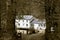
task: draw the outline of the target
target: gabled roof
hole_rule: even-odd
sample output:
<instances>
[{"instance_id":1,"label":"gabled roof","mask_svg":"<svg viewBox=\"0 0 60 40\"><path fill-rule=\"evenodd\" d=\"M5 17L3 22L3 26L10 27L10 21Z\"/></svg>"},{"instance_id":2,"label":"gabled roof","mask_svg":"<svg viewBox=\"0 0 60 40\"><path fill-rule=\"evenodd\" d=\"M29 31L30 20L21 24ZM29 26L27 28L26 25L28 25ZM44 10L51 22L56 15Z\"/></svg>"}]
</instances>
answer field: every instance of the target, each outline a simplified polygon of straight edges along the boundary
<instances>
[{"instance_id":1,"label":"gabled roof","mask_svg":"<svg viewBox=\"0 0 60 40\"><path fill-rule=\"evenodd\" d=\"M31 15L25 15L24 14L23 19L29 20L32 19L33 16Z\"/></svg>"},{"instance_id":2,"label":"gabled roof","mask_svg":"<svg viewBox=\"0 0 60 40\"><path fill-rule=\"evenodd\" d=\"M34 19L32 22L34 24L46 23L45 22L45 20Z\"/></svg>"},{"instance_id":3,"label":"gabled roof","mask_svg":"<svg viewBox=\"0 0 60 40\"><path fill-rule=\"evenodd\" d=\"M31 15L23 15L23 19L19 19L22 20L31 20L29 21L33 24L37 24L44 23L46 22L45 19L41 20L40 20L36 18Z\"/></svg>"},{"instance_id":4,"label":"gabled roof","mask_svg":"<svg viewBox=\"0 0 60 40\"><path fill-rule=\"evenodd\" d=\"M34 24L39 22L38 19L35 19L31 22Z\"/></svg>"}]
</instances>

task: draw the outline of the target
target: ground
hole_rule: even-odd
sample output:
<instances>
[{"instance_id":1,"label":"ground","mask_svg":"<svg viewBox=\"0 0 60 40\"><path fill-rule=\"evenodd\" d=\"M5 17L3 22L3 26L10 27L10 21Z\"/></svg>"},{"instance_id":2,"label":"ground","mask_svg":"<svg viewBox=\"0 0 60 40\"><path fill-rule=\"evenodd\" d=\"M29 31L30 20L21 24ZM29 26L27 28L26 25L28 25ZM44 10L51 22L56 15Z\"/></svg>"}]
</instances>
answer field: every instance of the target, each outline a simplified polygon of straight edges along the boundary
<instances>
[{"instance_id":1,"label":"ground","mask_svg":"<svg viewBox=\"0 0 60 40\"><path fill-rule=\"evenodd\" d=\"M23 35L22 40L44 40L44 33L38 33L34 34L28 35Z\"/></svg>"}]
</instances>

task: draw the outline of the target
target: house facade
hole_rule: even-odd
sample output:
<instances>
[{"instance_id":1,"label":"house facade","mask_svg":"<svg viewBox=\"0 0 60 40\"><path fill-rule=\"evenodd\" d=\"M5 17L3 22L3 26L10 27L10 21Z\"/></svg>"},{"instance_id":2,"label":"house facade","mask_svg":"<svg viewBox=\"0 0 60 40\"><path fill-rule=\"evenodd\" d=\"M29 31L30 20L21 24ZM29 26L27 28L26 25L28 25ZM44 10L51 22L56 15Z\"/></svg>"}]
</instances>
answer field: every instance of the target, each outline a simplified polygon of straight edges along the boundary
<instances>
[{"instance_id":1,"label":"house facade","mask_svg":"<svg viewBox=\"0 0 60 40\"><path fill-rule=\"evenodd\" d=\"M27 29L30 29L32 27L34 28L35 30L45 30L46 29L46 23L45 20L42 21L33 17L33 16L27 16L27 15L23 16L23 19L17 19L15 21L16 28L23 28L23 29L27 28ZM23 31L22 29L23 33L25 32L26 35L26 30ZM34 19L34 20L33 19ZM32 26L33 25L33 26Z\"/></svg>"},{"instance_id":2,"label":"house facade","mask_svg":"<svg viewBox=\"0 0 60 40\"><path fill-rule=\"evenodd\" d=\"M29 20L21 19L20 20L16 20L15 22L16 28L30 28L31 24L30 26L30 21Z\"/></svg>"}]
</instances>

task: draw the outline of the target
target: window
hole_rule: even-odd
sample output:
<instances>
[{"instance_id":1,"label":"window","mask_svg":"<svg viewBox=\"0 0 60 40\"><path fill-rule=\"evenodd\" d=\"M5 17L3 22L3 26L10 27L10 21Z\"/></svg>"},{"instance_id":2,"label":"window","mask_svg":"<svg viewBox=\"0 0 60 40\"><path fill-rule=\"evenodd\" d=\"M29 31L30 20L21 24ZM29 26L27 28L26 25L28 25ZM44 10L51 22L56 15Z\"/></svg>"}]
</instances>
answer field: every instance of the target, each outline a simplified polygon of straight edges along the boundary
<instances>
[{"instance_id":1,"label":"window","mask_svg":"<svg viewBox=\"0 0 60 40\"><path fill-rule=\"evenodd\" d=\"M43 26L42 23L41 26Z\"/></svg>"},{"instance_id":2,"label":"window","mask_svg":"<svg viewBox=\"0 0 60 40\"><path fill-rule=\"evenodd\" d=\"M29 21L27 20L26 20L27 22Z\"/></svg>"},{"instance_id":3,"label":"window","mask_svg":"<svg viewBox=\"0 0 60 40\"><path fill-rule=\"evenodd\" d=\"M23 21L24 23L24 20Z\"/></svg>"},{"instance_id":4,"label":"window","mask_svg":"<svg viewBox=\"0 0 60 40\"><path fill-rule=\"evenodd\" d=\"M44 24L44 28L46 25L47 24Z\"/></svg>"},{"instance_id":5,"label":"window","mask_svg":"<svg viewBox=\"0 0 60 40\"><path fill-rule=\"evenodd\" d=\"M28 26L28 24L25 25Z\"/></svg>"},{"instance_id":6,"label":"window","mask_svg":"<svg viewBox=\"0 0 60 40\"><path fill-rule=\"evenodd\" d=\"M18 25L20 26L19 22Z\"/></svg>"}]
</instances>

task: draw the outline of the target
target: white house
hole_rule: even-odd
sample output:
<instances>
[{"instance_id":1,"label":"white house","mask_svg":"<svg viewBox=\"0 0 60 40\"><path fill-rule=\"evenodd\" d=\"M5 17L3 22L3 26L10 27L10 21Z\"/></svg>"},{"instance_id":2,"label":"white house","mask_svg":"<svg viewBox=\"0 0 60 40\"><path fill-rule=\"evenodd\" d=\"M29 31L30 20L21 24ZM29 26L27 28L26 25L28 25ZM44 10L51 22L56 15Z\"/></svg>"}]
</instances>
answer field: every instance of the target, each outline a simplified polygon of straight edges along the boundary
<instances>
[{"instance_id":1,"label":"white house","mask_svg":"<svg viewBox=\"0 0 60 40\"><path fill-rule=\"evenodd\" d=\"M45 30L46 28L46 22L44 18L44 20L40 20L36 18L31 15L25 15L24 14L23 19L17 19L15 20L15 24L16 28L25 28L29 29L31 26L32 28L31 24L34 25L34 29L37 30ZM26 30L22 31L24 30L19 31L21 30L17 30L17 32L22 32L26 34Z\"/></svg>"}]
</instances>

